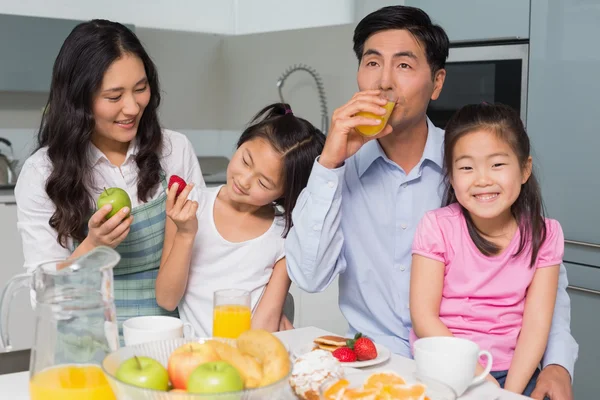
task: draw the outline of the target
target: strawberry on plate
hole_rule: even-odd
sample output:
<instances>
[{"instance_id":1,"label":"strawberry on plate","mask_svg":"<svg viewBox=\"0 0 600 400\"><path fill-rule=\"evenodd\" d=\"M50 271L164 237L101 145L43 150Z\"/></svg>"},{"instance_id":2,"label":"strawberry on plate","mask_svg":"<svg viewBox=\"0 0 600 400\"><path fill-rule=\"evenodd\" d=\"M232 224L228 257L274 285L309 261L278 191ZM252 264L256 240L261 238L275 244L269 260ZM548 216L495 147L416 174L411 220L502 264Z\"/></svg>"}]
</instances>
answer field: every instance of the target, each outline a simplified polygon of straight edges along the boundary
<instances>
[{"instance_id":1,"label":"strawberry on plate","mask_svg":"<svg viewBox=\"0 0 600 400\"><path fill-rule=\"evenodd\" d=\"M362 336L362 333L357 333L354 338L347 341L348 347L353 350L356 356L359 361L365 361L375 359L378 355L376 347L374 343L368 338Z\"/></svg>"},{"instance_id":2,"label":"strawberry on plate","mask_svg":"<svg viewBox=\"0 0 600 400\"><path fill-rule=\"evenodd\" d=\"M180 177L176 175L172 175L169 181L168 186L169 190L173 184L176 183L178 184L177 192L176 193L176 197L183 191L187 184L186 184L185 180Z\"/></svg>"},{"instance_id":3,"label":"strawberry on plate","mask_svg":"<svg viewBox=\"0 0 600 400\"><path fill-rule=\"evenodd\" d=\"M357 360L357 357L353 350L347 347L340 347L332 352L332 355L341 362L353 362Z\"/></svg>"}]
</instances>

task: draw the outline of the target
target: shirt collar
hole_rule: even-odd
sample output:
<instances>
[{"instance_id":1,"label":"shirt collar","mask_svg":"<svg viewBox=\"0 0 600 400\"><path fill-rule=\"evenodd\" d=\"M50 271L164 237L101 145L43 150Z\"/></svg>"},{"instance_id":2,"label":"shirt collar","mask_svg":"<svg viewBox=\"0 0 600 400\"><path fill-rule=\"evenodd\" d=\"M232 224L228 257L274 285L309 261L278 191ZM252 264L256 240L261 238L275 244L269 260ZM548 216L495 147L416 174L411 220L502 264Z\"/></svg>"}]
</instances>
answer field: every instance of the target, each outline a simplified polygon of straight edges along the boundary
<instances>
[{"instance_id":1,"label":"shirt collar","mask_svg":"<svg viewBox=\"0 0 600 400\"><path fill-rule=\"evenodd\" d=\"M428 134L420 165L426 160L432 161L434 163L440 168L442 168L443 162L443 153L444 131L434 125L429 118L427 118ZM371 140L364 145L359 153L358 166L358 172L360 178L370 166L379 158L392 162L386 155L381 146L378 140Z\"/></svg>"},{"instance_id":2,"label":"shirt collar","mask_svg":"<svg viewBox=\"0 0 600 400\"><path fill-rule=\"evenodd\" d=\"M88 159L91 166L95 165L103 159L110 162L104 153L100 150L90 141L88 149ZM124 164L137 154L139 146L138 145L137 140L132 140L129 145L126 155L125 159Z\"/></svg>"}]
</instances>

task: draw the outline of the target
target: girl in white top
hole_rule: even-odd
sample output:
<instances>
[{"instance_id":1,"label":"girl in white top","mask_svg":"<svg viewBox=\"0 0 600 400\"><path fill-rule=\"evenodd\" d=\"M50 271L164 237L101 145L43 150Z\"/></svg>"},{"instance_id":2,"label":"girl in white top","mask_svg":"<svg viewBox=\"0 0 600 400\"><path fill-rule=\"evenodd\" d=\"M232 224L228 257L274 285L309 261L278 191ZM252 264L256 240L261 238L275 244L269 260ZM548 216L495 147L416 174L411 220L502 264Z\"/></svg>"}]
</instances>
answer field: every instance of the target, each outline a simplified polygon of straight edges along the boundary
<instances>
[{"instance_id":1,"label":"girl in white top","mask_svg":"<svg viewBox=\"0 0 600 400\"><path fill-rule=\"evenodd\" d=\"M284 238L292 225L291 214L299 194L307 184L314 160L322 152L325 136L309 122L293 115L287 104L276 103L261 110L240 137L237 149L227 168L227 184L218 188L195 190L190 182L176 198L176 187L172 186L168 192L166 234L160 269L156 282L156 293L158 304L165 309L172 310L179 306L181 318L191 323L199 336L212 336L213 293L219 289L238 288L251 292L252 326L272 331L291 326L282 314L283 306L290 284L285 265Z\"/></svg>"},{"instance_id":2,"label":"girl in white top","mask_svg":"<svg viewBox=\"0 0 600 400\"><path fill-rule=\"evenodd\" d=\"M161 129L158 118L160 91L156 68L134 33L122 24L104 20L93 20L77 25L65 40L54 64L48 103L38 136L38 149L24 164L15 189L18 211L18 229L22 237L25 267L29 270L46 261L79 256L100 245L110 246L121 254L121 262L114 268L115 282L114 287L118 321L139 315L177 314L159 307L154 296L154 284L160 263L166 216L165 177L176 174L204 186L203 180L196 156L188 139L179 133ZM104 187L117 187L126 191L131 199L131 210L126 207L110 218L106 218L111 209L110 204L96 211L96 201Z\"/></svg>"}]
</instances>

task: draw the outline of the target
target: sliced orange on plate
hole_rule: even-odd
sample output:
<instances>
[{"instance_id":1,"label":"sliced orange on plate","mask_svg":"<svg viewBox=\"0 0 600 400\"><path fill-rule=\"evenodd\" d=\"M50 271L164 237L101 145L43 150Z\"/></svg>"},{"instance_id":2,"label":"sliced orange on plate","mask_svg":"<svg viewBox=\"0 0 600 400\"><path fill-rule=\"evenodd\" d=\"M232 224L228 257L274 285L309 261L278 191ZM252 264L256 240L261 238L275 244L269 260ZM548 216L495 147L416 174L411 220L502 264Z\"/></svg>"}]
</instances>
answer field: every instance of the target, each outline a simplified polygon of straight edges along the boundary
<instances>
[{"instance_id":1,"label":"sliced orange on plate","mask_svg":"<svg viewBox=\"0 0 600 400\"><path fill-rule=\"evenodd\" d=\"M413 385L390 385L385 387L379 392L379 396L376 400L423 400L426 388L423 384L415 384Z\"/></svg>"},{"instance_id":2,"label":"sliced orange on plate","mask_svg":"<svg viewBox=\"0 0 600 400\"><path fill-rule=\"evenodd\" d=\"M399 375L395 373L391 372L378 372L370 375L365 382L363 386L368 389L386 387L392 385L403 385L407 382Z\"/></svg>"},{"instance_id":3,"label":"sliced orange on plate","mask_svg":"<svg viewBox=\"0 0 600 400\"><path fill-rule=\"evenodd\" d=\"M328 388L323 394L325 400L430 400L425 396L426 386L420 383L412 384L407 384L401 376L393 372L378 372L370 375L361 387L351 388L348 379L340 379Z\"/></svg>"},{"instance_id":4,"label":"sliced orange on plate","mask_svg":"<svg viewBox=\"0 0 600 400\"><path fill-rule=\"evenodd\" d=\"M342 400L358 400L356 399L365 400L377 400L378 390L374 389L354 388L356 389L344 389Z\"/></svg>"},{"instance_id":5,"label":"sliced orange on plate","mask_svg":"<svg viewBox=\"0 0 600 400\"><path fill-rule=\"evenodd\" d=\"M341 379L335 383L328 388L324 393L324 396L325 400L337 400L345 388L349 386L349 381L345 379Z\"/></svg>"}]
</instances>

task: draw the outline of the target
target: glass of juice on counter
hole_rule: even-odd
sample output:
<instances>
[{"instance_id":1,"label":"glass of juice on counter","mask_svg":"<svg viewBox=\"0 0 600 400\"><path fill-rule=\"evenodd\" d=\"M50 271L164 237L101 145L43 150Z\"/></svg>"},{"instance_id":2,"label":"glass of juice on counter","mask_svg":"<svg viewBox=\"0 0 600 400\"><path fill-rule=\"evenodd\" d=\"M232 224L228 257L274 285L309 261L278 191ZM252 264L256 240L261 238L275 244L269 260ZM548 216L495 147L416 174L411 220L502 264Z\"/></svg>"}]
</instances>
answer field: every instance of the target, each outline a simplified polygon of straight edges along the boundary
<instances>
[{"instance_id":1,"label":"glass of juice on counter","mask_svg":"<svg viewBox=\"0 0 600 400\"><path fill-rule=\"evenodd\" d=\"M215 292L213 298L213 305L214 309L213 316L213 336L217 337L235 339L242 333L250 329L251 323L250 292L239 289L223 289Z\"/></svg>"},{"instance_id":2,"label":"glass of juice on counter","mask_svg":"<svg viewBox=\"0 0 600 400\"><path fill-rule=\"evenodd\" d=\"M387 123L397 101L397 97L395 93L391 91L382 91L379 96L387 100L387 103L382 107L386 109L386 113L384 115L380 115L369 112L359 112L355 115L371 118L378 119L382 121L377 125L360 125L356 127L357 131L364 136L372 136L376 135L382 131L385 127Z\"/></svg>"}]
</instances>

